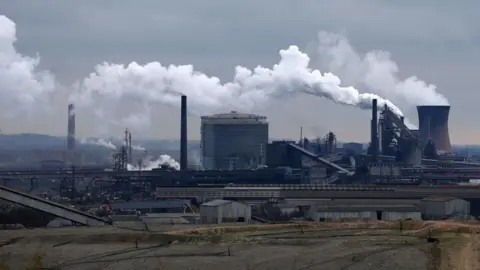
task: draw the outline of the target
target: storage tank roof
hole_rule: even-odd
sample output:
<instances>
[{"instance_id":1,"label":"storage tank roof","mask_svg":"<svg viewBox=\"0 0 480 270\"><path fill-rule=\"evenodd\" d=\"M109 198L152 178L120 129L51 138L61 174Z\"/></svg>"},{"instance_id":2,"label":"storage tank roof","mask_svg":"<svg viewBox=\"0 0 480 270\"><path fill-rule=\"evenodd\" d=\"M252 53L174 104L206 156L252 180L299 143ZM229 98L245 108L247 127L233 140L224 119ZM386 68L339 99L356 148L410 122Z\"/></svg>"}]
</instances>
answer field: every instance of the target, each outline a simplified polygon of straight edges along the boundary
<instances>
[{"instance_id":1,"label":"storage tank roof","mask_svg":"<svg viewBox=\"0 0 480 270\"><path fill-rule=\"evenodd\" d=\"M213 114L215 115L208 116L204 116L201 118L211 118L230 119L258 119L256 118L265 119L267 117L254 114L241 113L234 111L227 113Z\"/></svg>"}]
</instances>

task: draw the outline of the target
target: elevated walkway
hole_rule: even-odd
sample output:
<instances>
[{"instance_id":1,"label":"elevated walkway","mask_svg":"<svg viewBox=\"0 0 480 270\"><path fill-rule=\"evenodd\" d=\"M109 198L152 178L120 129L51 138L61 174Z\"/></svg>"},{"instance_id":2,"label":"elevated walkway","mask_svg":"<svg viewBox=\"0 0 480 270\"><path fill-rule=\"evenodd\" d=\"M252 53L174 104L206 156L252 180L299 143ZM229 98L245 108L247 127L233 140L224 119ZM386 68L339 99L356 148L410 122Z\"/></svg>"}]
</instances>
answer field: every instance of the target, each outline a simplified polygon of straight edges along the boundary
<instances>
[{"instance_id":1,"label":"elevated walkway","mask_svg":"<svg viewBox=\"0 0 480 270\"><path fill-rule=\"evenodd\" d=\"M110 224L108 221L94 215L80 211L52 201L42 199L38 197L25 193L2 186L0 186L0 199L1 199L27 207L51 214L58 217L83 225L90 226L102 226Z\"/></svg>"}]
</instances>

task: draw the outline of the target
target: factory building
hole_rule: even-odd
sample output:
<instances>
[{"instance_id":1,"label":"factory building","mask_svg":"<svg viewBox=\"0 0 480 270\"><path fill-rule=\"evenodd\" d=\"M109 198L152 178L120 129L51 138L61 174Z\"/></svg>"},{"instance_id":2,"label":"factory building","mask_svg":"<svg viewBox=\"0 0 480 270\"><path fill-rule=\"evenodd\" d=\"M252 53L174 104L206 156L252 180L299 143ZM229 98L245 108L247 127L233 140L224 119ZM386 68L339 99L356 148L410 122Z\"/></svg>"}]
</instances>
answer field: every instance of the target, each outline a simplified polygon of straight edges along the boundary
<instances>
[{"instance_id":1,"label":"factory building","mask_svg":"<svg viewBox=\"0 0 480 270\"><path fill-rule=\"evenodd\" d=\"M454 219L456 218L461 219L467 219L470 215L470 203L467 201L459 198L444 196L432 196L421 200L420 204L420 208L422 212L424 219L431 220Z\"/></svg>"},{"instance_id":2,"label":"factory building","mask_svg":"<svg viewBox=\"0 0 480 270\"><path fill-rule=\"evenodd\" d=\"M272 168L281 167L285 167L300 168L303 166L302 161L302 154L291 147L286 147L290 143L296 143L293 141L274 141L267 145L267 166Z\"/></svg>"},{"instance_id":3,"label":"factory building","mask_svg":"<svg viewBox=\"0 0 480 270\"><path fill-rule=\"evenodd\" d=\"M373 205L344 205L346 206L337 205L335 206L314 206L306 213L306 217L310 220L317 221L332 221L355 220L404 220L408 219L417 220L421 220L422 216L419 208L413 205L391 205L387 206Z\"/></svg>"},{"instance_id":4,"label":"factory building","mask_svg":"<svg viewBox=\"0 0 480 270\"><path fill-rule=\"evenodd\" d=\"M201 134L202 162L204 169L248 169L257 168L266 163L266 149L268 142L268 123L265 116L233 112L201 117Z\"/></svg>"},{"instance_id":5,"label":"factory building","mask_svg":"<svg viewBox=\"0 0 480 270\"><path fill-rule=\"evenodd\" d=\"M364 145L361 143L349 142L351 143L344 143L342 147L344 152L352 151L353 152L357 154L359 154L363 153L364 149Z\"/></svg>"},{"instance_id":6,"label":"factory building","mask_svg":"<svg viewBox=\"0 0 480 270\"><path fill-rule=\"evenodd\" d=\"M235 201L223 200L217 199L200 205L200 209L201 223L206 224L234 223L235 222L249 223L251 219L251 206Z\"/></svg>"}]
</instances>

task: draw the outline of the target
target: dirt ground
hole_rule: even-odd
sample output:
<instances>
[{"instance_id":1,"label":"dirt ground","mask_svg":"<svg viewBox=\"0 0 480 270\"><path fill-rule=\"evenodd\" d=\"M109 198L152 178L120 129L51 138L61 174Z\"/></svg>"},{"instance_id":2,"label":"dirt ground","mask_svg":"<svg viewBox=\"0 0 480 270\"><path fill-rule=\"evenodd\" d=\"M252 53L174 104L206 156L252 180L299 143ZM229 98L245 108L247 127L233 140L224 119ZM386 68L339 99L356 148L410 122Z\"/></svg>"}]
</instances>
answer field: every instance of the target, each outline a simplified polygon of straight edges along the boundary
<instances>
[{"instance_id":1,"label":"dirt ground","mask_svg":"<svg viewBox=\"0 0 480 270\"><path fill-rule=\"evenodd\" d=\"M388 224L358 223L326 224L313 223L309 224L265 225L253 226L193 227L170 228L170 233L165 227L158 231L136 231L114 228L83 228L0 231L0 270L7 269L146 269L226 269L230 270L277 269L390 269L479 269L480 236L468 224L442 223Z\"/></svg>"}]
</instances>

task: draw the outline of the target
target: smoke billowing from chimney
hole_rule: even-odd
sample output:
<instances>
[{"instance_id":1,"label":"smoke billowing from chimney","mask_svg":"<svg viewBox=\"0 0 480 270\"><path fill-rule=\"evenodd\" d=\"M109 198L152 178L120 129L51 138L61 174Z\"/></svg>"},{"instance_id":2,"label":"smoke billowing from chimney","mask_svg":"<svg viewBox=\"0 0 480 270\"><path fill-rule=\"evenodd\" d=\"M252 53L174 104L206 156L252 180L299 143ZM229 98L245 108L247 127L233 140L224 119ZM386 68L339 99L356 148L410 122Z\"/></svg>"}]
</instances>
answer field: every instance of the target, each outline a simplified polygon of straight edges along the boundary
<instances>
[{"instance_id":1,"label":"smoke billowing from chimney","mask_svg":"<svg viewBox=\"0 0 480 270\"><path fill-rule=\"evenodd\" d=\"M342 85L340 78L331 73L322 73L318 70L313 70L308 67L310 60L308 55L300 51L297 46L291 46L279 52L280 62L269 69L259 66L252 70L240 66L236 66L234 78L229 82L223 83L216 77L210 77L194 69L192 65L174 66L176 65L164 66L158 62L153 62L141 65L134 62L126 66L122 65L105 63L95 67L95 71L82 81L79 88L70 98L79 106L93 107L104 110L103 115L112 115L109 104L115 104L122 98L135 101L140 106L139 112L155 103L165 104L178 108L178 96L185 95L189 97L189 112L196 114L208 114L226 109L232 110L251 111L264 107L275 100L288 98L300 94L307 94L329 99L340 104L359 107L365 109L371 109L372 99L377 99L379 107L386 104L397 114L402 115L401 111L389 101L370 93L361 93L353 87Z\"/></svg>"},{"instance_id":2,"label":"smoke billowing from chimney","mask_svg":"<svg viewBox=\"0 0 480 270\"><path fill-rule=\"evenodd\" d=\"M372 51L362 55L356 51L345 36L326 32L320 32L311 47L318 57L312 61L318 66L324 68L340 76L345 83L364 89L368 89L373 92L405 105L448 105L448 100L441 94L437 92L435 85L426 83L415 76L411 76L405 79L399 79L399 67L391 58L390 53L378 50Z\"/></svg>"},{"instance_id":3,"label":"smoke billowing from chimney","mask_svg":"<svg viewBox=\"0 0 480 270\"><path fill-rule=\"evenodd\" d=\"M402 115L401 111L389 101L374 93L361 93L358 89L341 82L339 77L331 73L323 73L319 70L310 68L310 57L299 50L298 46L291 46L279 51L279 63L269 68L258 66L253 69L237 66L233 78L228 82L222 83L218 77L210 77L194 69L193 65L165 66L158 62L152 62L142 65L134 62L127 65L104 63L96 66L93 73L78 83L78 87L70 97L70 101L76 105L77 110L88 107L104 125L106 119L115 125L146 127L150 124L150 108L159 104L164 104L178 107L178 96L184 95L189 96L189 112L196 114L208 114L226 109L250 112L269 105L276 100L290 98L299 94L307 94L329 99L340 104L367 109L371 109L372 99L378 99L378 106L388 105L395 113ZM16 39L15 24L5 16L0 16L0 81L2 85L0 107L9 113L21 110L20 108L33 108L38 101L47 100L49 95L56 88L53 76L46 72L36 72L39 59L26 57L17 53L13 45ZM389 85L394 87L394 91L387 93L396 97L397 92L418 94L423 91L427 97L438 98L433 86L425 84L413 77L402 82L391 76L397 72L397 67L388 62L389 58L384 55L385 61L380 61L387 71L380 72L373 68L380 66L369 63L374 60L378 62L379 57L366 59L370 72L361 74L369 78L362 81L367 89L380 90ZM125 117L118 117L125 107L132 108ZM121 102L127 102L128 106L121 106ZM381 74L387 76L383 81ZM425 103L431 99L425 97ZM402 94L403 98L410 95Z\"/></svg>"}]
</instances>

